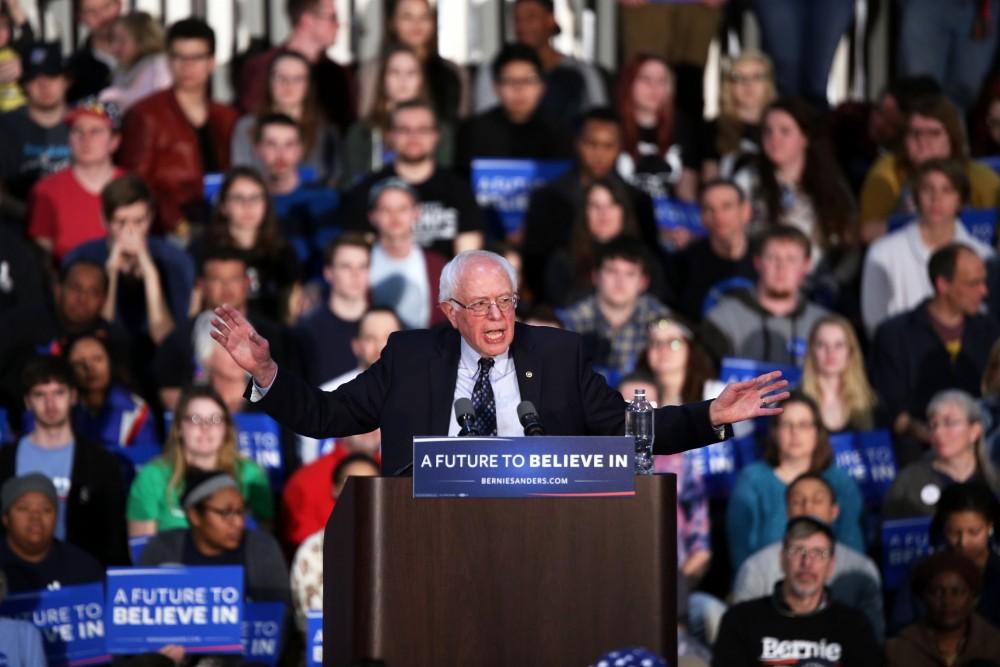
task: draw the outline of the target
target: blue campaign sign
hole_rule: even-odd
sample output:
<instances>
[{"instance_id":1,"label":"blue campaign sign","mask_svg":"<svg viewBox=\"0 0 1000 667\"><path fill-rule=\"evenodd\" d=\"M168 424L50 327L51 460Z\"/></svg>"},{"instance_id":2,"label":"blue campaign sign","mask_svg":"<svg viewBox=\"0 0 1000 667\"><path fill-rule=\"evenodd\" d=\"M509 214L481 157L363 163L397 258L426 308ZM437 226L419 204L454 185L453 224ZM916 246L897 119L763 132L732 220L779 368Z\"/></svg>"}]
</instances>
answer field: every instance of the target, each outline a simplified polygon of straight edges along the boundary
<instances>
[{"instance_id":1,"label":"blue campaign sign","mask_svg":"<svg viewBox=\"0 0 1000 667\"><path fill-rule=\"evenodd\" d=\"M257 603L246 603L244 607L244 618L242 632L243 654L250 663L266 665L272 667L276 666L281 652L286 606L279 602L259 602Z\"/></svg>"},{"instance_id":2,"label":"blue campaign sign","mask_svg":"<svg viewBox=\"0 0 1000 667\"><path fill-rule=\"evenodd\" d=\"M516 438L456 438L419 436L414 438L413 490L415 498L456 497L622 496L634 494L634 440L627 437L544 436Z\"/></svg>"},{"instance_id":3,"label":"blue campaign sign","mask_svg":"<svg viewBox=\"0 0 1000 667\"><path fill-rule=\"evenodd\" d=\"M0 444L12 442L13 436L9 423L7 408L0 408Z\"/></svg>"},{"instance_id":4,"label":"blue campaign sign","mask_svg":"<svg viewBox=\"0 0 1000 667\"><path fill-rule=\"evenodd\" d=\"M749 421L734 425L734 437L728 440L688 451L695 472L701 474L707 494L710 498L723 499L728 497L742 468L758 459L755 425Z\"/></svg>"},{"instance_id":5,"label":"blue campaign sign","mask_svg":"<svg viewBox=\"0 0 1000 667\"><path fill-rule=\"evenodd\" d=\"M992 246L996 235L996 231L998 210L994 208L964 208L959 214L959 218L970 235L985 244ZM901 228L914 221L915 215L911 213L901 213L890 216L888 220L888 231L894 231Z\"/></svg>"},{"instance_id":6,"label":"blue campaign sign","mask_svg":"<svg viewBox=\"0 0 1000 667\"><path fill-rule=\"evenodd\" d=\"M523 160L515 159L489 159L481 158L472 160L471 169L472 188L480 207L494 211L498 214L504 230L508 234L520 231L532 191L551 180L567 172L572 164L568 161Z\"/></svg>"},{"instance_id":7,"label":"blue campaign sign","mask_svg":"<svg viewBox=\"0 0 1000 667\"><path fill-rule=\"evenodd\" d=\"M857 483L868 505L878 505L896 476L896 463L889 432L883 429L865 432L849 432L830 435L830 442L834 452L836 465L850 475Z\"/></svg>"},{"instance_id":8,"label":"blue campaign sign","mask_svg":"<svg viewBox=\"0 0 1000 667\"><path fill-rule=\"evenodd\" d=\"M323 616L322 612L308 612L307 617L307 646L306 663L307 667L323 667Z\"/></svg>"},{"instance_id":9,"label":"blue campaign sign","mask_svg":"<svg viewBox=\"0 0 1000 667\"><path fill-rule=\"evenodd\" d=\"M99 583L68 587L51 591L47 590L13 594L5 598L0 608L0 616L20 619L32 623L40 632L43 638L46 657L50 667L63 666L75 667L110 662L105 643L104 610L104 587Z\"/></svg>"},{"instance_id":10,"label":"blue campaign sign","mask_svg":"<svg viewBox=\"0 0 1000 667\"><path fill-rule=\"evenodd\" d=\"M128 541L129 549L131 558L131 562L135 565L139 565L139 560L144 549L152 537L153 536L145 535L144 536L130 537Z\"/></svg>"},{"instance_id":11,"label":"blue campaign sign","mask_svg":"<svg viewBox=\"0 0 1000 667\"><path fill-rule=\"evenodd\" d=\"M913 564L931 552L929 529L931 517L918 517L920 518L890 520L882 523L883 566L883 580L885 588L889 590L895 589L905 582L908 571Z\"/></svg>"},{"instance_id":12,"label":"blue campaign sign","mask_svg":"<svg viewBox=\"0 0 1000 667\"><path fill-rule=\"evenodd\" d=\"M107 572L106 624L108 652L114 655L153 652L172 644L184 647L186 653L242 653L243 587L244 576L242 566L211 567L109 568Z\"/></svg>"},{"instance_id":13,"label":"blue campaign sign","mask_svg":"<svg viewBox=\"0 0 1000 667\"><path fill-rule=\"evenodd\" d=\"M791 386L797 385L801 378L802 370L798 366L787 364L759 361L750 359L731 357L724 357L721 364L720 380L725 383L745 381L766 373L778 370L782 371L783 378L787 380Z\"/></svg>"},{"instance_id":14,"label":"blue campaign sign","mask_svg":"<svg viewBox=\"0 0 1000 667\"><path fill-rule=\"evenodd\" d=\"M689 230L697 237L703 236L706 232L701 222L701 213L700 208L697 204L680 201L661 196L654 197L654 216L658 226L662 230L668 230L682 228Z\"/></svg>"},{"instance_id":15,"label":"blue campaign sign","mask_svg":"<svg viewBox=\"0 0 1000 667\"><path fill-rule=\"evenodd\" d=\"M238 446L241 454L257 463L267 472L272 489L277 490L282 488L285 480L285 468L282 447L280 426L272 417L262 413L236 413L233 418L238 432Z\"/></svg>"}]
</instances>

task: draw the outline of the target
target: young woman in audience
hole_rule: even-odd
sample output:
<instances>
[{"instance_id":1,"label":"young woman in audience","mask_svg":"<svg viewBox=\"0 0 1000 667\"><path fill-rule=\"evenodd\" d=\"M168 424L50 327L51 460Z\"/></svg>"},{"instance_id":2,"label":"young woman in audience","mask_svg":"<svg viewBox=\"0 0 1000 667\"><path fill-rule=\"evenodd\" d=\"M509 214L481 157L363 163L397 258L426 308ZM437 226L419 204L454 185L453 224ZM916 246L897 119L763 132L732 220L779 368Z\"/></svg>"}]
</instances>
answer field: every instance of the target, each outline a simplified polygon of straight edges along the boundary
<instances>
[{"instance_id":1,"label":"young woman in audience","mask_svg":"<svg viewBox=\"0 0 1000 667\"><path fill-rule=\"evenodd\" d=\"M392 110L401 102L417 99L425 101L429 99L428 87L421 61L410 47L399 45L388 49L382 60L378 79L379 85L375 92L374 99L368 114L351 126L346 137L346 163L345 184L349 186L360 177L381 169L392 160L394 152L391 142L390 131ZM440 138L435 155L438 164L450 166L453 152L451 125L439 121Z\"/></svg>"},{"instance_id":2,"label":"young woman in audience","mask_svg":"<svg viewBox=\"0 0 1000 667\"><path fill-rule=\"evenodd\" d=\"M973 481L984 484L996 492L1000 491L1000 474L988 460L985 448L981 408L972 396L961 390L950 389L938 393L929 402L927 410L927 423L931 441L931 457L910 464L901 470L884 498L882 511L885 518L906 518L932 515L944 489L954 484Z\"/></svg>"},{"instance_id":3,"label":"young woman in audience","mask_svg":"<svg viewBox=\"0 0 1000 667\"><path fill-rule=\"evenodd\" d=\"M598 246L621 236L637 239L641 238L630 197L620 180L602 178L594 181L584 188L582 197L584 205L580 206L571 232L569 248L558 251L550 257L546 267L545 292L540 297L550 304L557 306L567 305L588 294L593 290L593 273Z\"/></svg>"},{"instance_id":4,"label":"young woman in audience","mask_svg":"<svg viewBox=\"0 0 1000 667\"><path fill-rule=\"evenodd\" d=\"M271 200L263 180L255 169L241 165L228 171L219 192L217 207L204 237L191 245L190 251L199 265L205 250L221 247L231 247L240 250L246 258L250 280L249 303L262 314L275 320L288 323L294 321L301 310L301 267L295 248L281 234Z\"/></svg>"},{"instance_id":5,"label":"young woman in audience","mask_svg":"<svg viewBox=\"0 0 1000 667\"><path fill-rule=\"evenodd\" d=\"M982 577L983 585L982 592L975 610L995 627L1000 629L1000 556L996 551L995 526L1000 516L997 498L989 488L980 483L963 483L950 486L942 492L930 528L931 544L944 550L958 553L973 563ZM919 598L913 596L911 591L904 587L900 589L889 618L889 630L894 632L914 621L922 615L924 606Z\"/></svg>"},{"instance_id":6,"label":"young woman in audience","mask_svg":"<svg viewBox=\"0 0 1000 667\"><path fill-rule=\"evenodd\" d=\"M310 63L305 57L294 51L282 51L272 61L268 74L269 79L263 106L257 113L244 115L234 126L231 142L232 164L252 166L258 169L262 166L254 151L253 131L258 118L268 114L279 113L289 116L299 124L302 130L304 159L301 164L313 172L313 181L335 185L342 172L340 138L336 128L325 116L317 100L317 95L310 77Z\"/></svg>"},{"instance_id":7,"label":"young woman in audience","mask_svg":"<svg viewBox=\"0 0 1000 667\"><path fill-rule=\"evenodd\" d=\"M99 100L114 103L124 112L137 101L172 84L172 78L167 62L164 33L160 23L148 13L139 11L124 15L115 20L111 30L111 47L118 64L113 77L111 86L100 93Z\"/></svg>"},{"instance_id":8,"label":"young woman in audience","mask_svg":"<svg viewBox=\"0 0 1000 667\"><path fill-rule=\"evenodd\" d=\"M704 397L705 383L716 376L711 361L687 324L676 318L661 318L649 326L647 344L637 363L637 371L647 373L656 381L660 405L680 405L685 403L702 401Z\"/></svg>"},{"instance_id":9,"label":"young woman in audience","mask_svg":"<svg viewBox=\"0 0 1000 667\"><path fill-rule=\"evenodd\" d=\"M670 197L693 203L697 198L698 178L701 162L697 140L698 127L677 109L674 97L674 77L667 63L659 57L647 54L634 57L621 71L617 102L623 129L623 149L616 168L623 177L653 197Z\"/></svg>"},{"instance_id":10,"label":"young woman in audience","mask_svg":"<svg viewBox=\"0 0 1000 667\"><path fill-rule=\"evenodd\" d=\"M162 455L142 468L131 486L126 511L130 537L150 535L177 528L187 528L189 524L180 500L186 488L185 477L189 470L221 471L235 479L252 515L260 527L269 528L274 516L274 503L266 474L258 464L240 455L237 446L237 433L230 414L221 398L210 387L198 386L186 391L178 401Z\"/></svg>"},{"instance_id":11,"label":"young woman in audience","mask_svg":"<svg viewBox=\"0 0 1000 667\"><path fill-rule=\"evenodd\" d=\"M782 540L787 519L785 493L789 483L801 474L808 472L819 473L833 487L840 511L833 528L838 540L859 551L865 551L860 524L862 500L857 484L849 475L834 464L833 453L820 411L812 399L800 393L794 393L782 405L784 412L773 419L762 461L755 462L743 468L734 487L727 507L726 528L733 568L737 569L745 559L764 546Z\"/></svg>"},{"instance_id":12,"label":"young woman in audience","mask_svg":"<svg viewBox=\"0 0 1000 667\"><path fill-rule=\"evenodd\" d=\"M707 134L708 140L703 173L706 181L721 176L727 178L750 164L761 151L761 123L765 109L776 98L773 64L765 53L751 49L744 51L732 60L722 78L720 92L720 111L717 120L709 125Z\"/></svg>"},{"instance_id":13,"label":"young woman in audience","mask_svg":"<svg viewBox=\"0 0 1000 667\"><path fill-rule=\"evenodd\" d=\"M809 335L808 350L804 366L801 385L802 392L816 402L820 410L823 424L829 433L844 431L867 431L876 427L877 398L867 378L864 366L864 358L859 341L850 322L841 315L830 314L817 321Z\"/></svg>"},{"instance_id":14,"label":"young woman in audience","mask_svg":"<svg viewBox=\"0 0 1000 667\"><path fill-rule=\"evenodd\" d=\"M968 205L975 208L993 208L997 206L1000 177L984 164L971 160L965 131L960 112L944 95L930 95L911 101L902 147L898 153L883 156L873 166L866 177L860 195L861 239L867 243L887 233L889 219L896 214L913 213L915 209L913 175L922 164L933 159L949 159L958 161L964 169L971 186Z\"/></svg>"},{"instance_id":15,"label":"young woman in audience","mask_svg":"<svg viewBox=\"0 0 1000 667\"><path fill-rule=\"evenodd\" d=\"M414 52L422 64L429 95L439 119L451 123L466 115L469 109L468 82L465 71L456 64L440 56L437 45L438 39L435 9L428 0L397 0L388 4L387 18L383 40L387 51L398 45L405 46ZM360 97L360 115L367 115L372 108L378 87L380 63L377 58L361 65L358 77Z\"/></svg>"},{"instance_id":16,"label":"young woman in audience","mask_svg":"<svg viewBox=\"0 0 1000 667\"><path fill-rule=\"evenodd\" d=\"M755 209L752 227L758 230L772 224L790 225L800 229L812 242L813 275L833 274L838 283L847 283L856 276L860 255L851 251L856 243L855 207L852 195L830 149L820 132L818 115L806 102L796 98L782 98L769 105L762 119L762 152L750 166L737 173L734 177L748 195Z\"/></svg>"}]
</instances>

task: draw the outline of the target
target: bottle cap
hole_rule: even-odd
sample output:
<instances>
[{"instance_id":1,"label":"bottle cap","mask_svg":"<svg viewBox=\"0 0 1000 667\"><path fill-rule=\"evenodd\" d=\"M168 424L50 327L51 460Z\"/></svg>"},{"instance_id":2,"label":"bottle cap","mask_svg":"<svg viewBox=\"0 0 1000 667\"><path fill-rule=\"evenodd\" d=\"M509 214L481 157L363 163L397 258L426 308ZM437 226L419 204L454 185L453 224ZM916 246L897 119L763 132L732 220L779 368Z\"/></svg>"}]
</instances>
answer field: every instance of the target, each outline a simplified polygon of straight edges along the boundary
<instances>
[{"instance_id":1,"label":"bottle cap","mask_svg":"<svg viewBox=\"0 0 1000 667\"><path fill-rule=\"evenodd\" d=\"M640 396L644 397L646 392L645 388L635 388L634 392L634 396L638 397Z\"/></svg>"}]
</instances>

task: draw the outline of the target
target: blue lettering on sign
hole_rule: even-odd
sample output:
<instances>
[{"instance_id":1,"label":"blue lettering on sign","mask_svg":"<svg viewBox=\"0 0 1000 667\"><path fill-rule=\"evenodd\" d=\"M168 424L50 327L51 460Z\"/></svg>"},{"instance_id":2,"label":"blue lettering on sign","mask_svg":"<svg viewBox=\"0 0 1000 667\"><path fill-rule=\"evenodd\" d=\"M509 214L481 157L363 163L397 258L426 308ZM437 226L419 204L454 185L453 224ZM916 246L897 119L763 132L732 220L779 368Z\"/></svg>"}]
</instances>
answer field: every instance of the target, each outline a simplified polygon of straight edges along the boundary
<instances>
[{"instance_id":1,"label":"blue lettering on sign","mask_svg":"<svg viewBox=\"0 0 1000 667\"><path fill-rule=\"evenodd\" d=\"M307 648L306 663L307 667L323 667L323 616L322 612L308 612L307 617Z\"/></svg>"},{"instance_id":2,"label":"blue lettering on sign","mask_svg":"<svg viewBox=\"0 0 1000 667\"><path fill-rule=\"evenodd\" d=\"M127 655L159 650L168 644L182 645L187 653L242 653L243 589L244 578L242 566L210 567L109 568L107 572L106 624L108 653Z\"/></svg>"},{"instance_id":3,"label":"blue lettering on sign","mask_svg":"<svg viewBox=\"0 0 1000 667\"><path fill-rule=\"evenodd\" d=\"M280 602L245 603L244 611L245 615L242 630L243 655L247 658L247 662L275 667L280 656L286 607Z\"/></svg>"},{"instance_id":4,"label":"blue lettering on sign","mask_svg":"<svg viewBox=\"0 0 1000 667\"><path fill-rule=\"evenodd\" d=\"M279 490L284 486L285 470L281 441L280 426L272 417L261 413L239 413L233 416L238 432L238 442L240 453L258 464L267 472L272 489Z\"/></svg>"},{"instance_id":5,"label":"blue lettering on sign","mask_svg":"<svg viewBox=\"0 0 1000 667\"><path fill-rule=\"evenodd\" d=\"M515 233L521 230L532 191L568 171L572 164L567 161L525 160L511 159L480 159L472 160L471 171L472 188L480 208L494 211L498 214L504 230L508 234Z\"/></svg>"},{"instance_id":6,"label":"blue lettering on sign","mask_svg":"<svg viewBox=\"0 0 1000 667\"><path fill-rule=\"evenodd\" d=\"M880 505L883 497L896 476L896 464L889 433L885 429L866 432L852 432L840 433L830 436L830 443L834 453L836 465L850 475L858 485L867 504L873 506Z\"/></svg>"},{"instance_id":7,"label":"blue lettering on sign","mask_svg":"<svg viewBox=\"0 0 1000 667\"><path fill-rule=\"evenodd\" d=\"M66 587L58 590L21 593L8 596L0 607L0 616L20 619L31 623L41 632L48 664L52 667L63 665L74 667L108 662L109 658L105 643L104 606L104 588L100 583Z\"/></svg>"},{"instance_id":8,"label":"blue lettering on sign","mask_svg":"<svg viewBox=\"0 0 1000 667\"><path fill-rule=\"evenodd\" d=\"M996 234L996 227L998 210L994 208L970 208L963 208L959 214L959 218L968 233L977 240L992 247ZM901 213L889 217L888 227L891 232L906 226L915 220L915 215L911 213Z\"/></svg>"},{"instance_id":9,"label":"blue lettering on sign","mask_svg":"<svg viewBox=\"0 0 1000 667\"><path fill-rule=\"evenodd\" d=\"M920 517L918 518L893 520L885 521L882 525L883 563L883 581L886 589L892 590L897 588L906 581L907 573L913 564L931 552L929 529L932 517Z\"/></svg>"}]
</instances>

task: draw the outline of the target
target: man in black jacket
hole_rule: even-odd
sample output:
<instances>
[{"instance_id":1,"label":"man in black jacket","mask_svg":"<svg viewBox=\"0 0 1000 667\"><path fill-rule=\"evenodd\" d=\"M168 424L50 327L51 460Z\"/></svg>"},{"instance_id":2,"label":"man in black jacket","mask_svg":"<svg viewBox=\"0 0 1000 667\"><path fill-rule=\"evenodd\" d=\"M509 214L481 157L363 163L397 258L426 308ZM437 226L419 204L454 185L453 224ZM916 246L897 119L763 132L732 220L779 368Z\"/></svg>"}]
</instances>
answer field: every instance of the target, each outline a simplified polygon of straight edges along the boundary
<instances>
[{"instance_id":1,"label":"man in black jacket","mask_svg":"<svg viewBox=\"0 0 1000 667\"><path fill-rule=\"evenodd\" d=\"M871 360L872 381L888 412L896 440L897 459L900 467L920 456L923 443L929 442L929 435L923 421L927 404L933 395L944 389L957 388L976 396L980 396L981 376L993 345L1000 335L1000 324L992 317L978 312L987 293L985 265L973 249L956 242L938 250L929 259L928 271L935 295L910 311L896 316L882 323L876 331Z\"/></svg>"},{"instance_id":2,"label":"man in black jacket","mask_svg":"<svg viewBox=\"0 0 1000 667\"><path fill-rule=\"evenodd\" d=\"M776 585L772 595L741 603L731 608L723 617L713 655L712 667L758 667L762 665L847 665L862 667L882 664L881 653L869 623L864 615L833 600L826 584L833 571L835 538L829 526L812 517L800 516L790 520L784 538L780 561L785 578Z\"/></svg>"},{"instance_id":3,"label":"man in black jacket","mask_svg":"<svg viewBox=\"0 0 1000 667\"><path fill-rule=\"evenodd\" d=\"M73 432L70 414L77 397L72 380L72 371L60 357L41 357L29 363L24 372L25 404L34 416L35 427L14 445L0 448L0 483L12 478L36 472L43 474L52 481L58 493L58 513L54 530L55 536L88 552L105 565L124 565L129 563L125 523L125 490L121 474L121 466L113 455L98 444L78 439Z\"/></svg>"}]
</instances>

